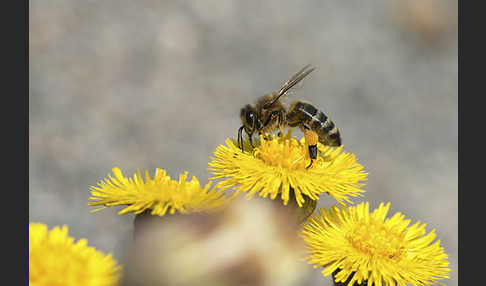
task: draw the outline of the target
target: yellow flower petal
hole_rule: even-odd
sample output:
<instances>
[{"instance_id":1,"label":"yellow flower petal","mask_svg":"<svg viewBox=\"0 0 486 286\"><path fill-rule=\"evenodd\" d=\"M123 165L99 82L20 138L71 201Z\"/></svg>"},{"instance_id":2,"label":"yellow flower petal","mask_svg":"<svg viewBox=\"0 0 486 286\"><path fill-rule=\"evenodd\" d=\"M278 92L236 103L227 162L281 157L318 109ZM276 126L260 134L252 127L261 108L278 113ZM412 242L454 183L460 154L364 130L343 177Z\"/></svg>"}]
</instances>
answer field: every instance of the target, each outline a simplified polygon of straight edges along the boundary
<instances>
[{"instance_id":1,"label":"yellow flower petal","mask_svg":"<svg viewBox=\"0 0 486 286\"><path fill-rule=\"evenodd\" d=\"M119 168L113 168L114 177L110 175L102 181L97 186L91 186L92 196L90 199L89 205L102 207L93 211L100 210L110 206L126 205L125 208L119 211L119 215L131 212L139 214L147 210L151 210L151 214L162 216L168 212L173 215L176 211L184 213L214 210L224 205L227 201L220 191L209 190L211 181L202 189L197 178L194 175L191 180L187 181L188 173L181 174L178 181L172 179L167 175L165 170L157 169L153 179L149 175L148 171L145 171L145 183L139 170L132 178L125 178Z\"/></svg>"},{"instance_id":2,"label":"yellow flower petal","mask_svg":"<svg viewBox=\"0 0 486 286\"><path fill-rule=\"evenodd\" d=\"M56 226L49 232L45 224L37 223L29 223L29 285L34 286L50 286L55 285L78 286L107 286L116 285L119 280L121 267L117 265L115 260L110 255L106 255L92 247L87 246L87 239L80 239L75 243L73 238L68 235L68 227L64 226L61 228Z\"/></svg>"},{"instance_id":3,"label":"yellow flower petal","mask_svg":"<svg viewBox=\"0 0 486 286\"><path fill-rule=\"evenodd\" d=\"M369 203L365 202L353 207L344 206L340 209L334 205L329 211L321 208L318 216L314 214L308 220L302 232L302 236L309 250L308 262L318 267L325 267L322 273L326 276L338 270L335 278L335 282L343 282L349 279L349 285L367 280L368 285L397 285L404 286L408 283L412 285L431 285L440 279L449 278L448 257L440 245L440 241L431 244L435 237L433 229L429 234L425 235L425 225L418 222L412 226L408 227L410 220L404 220L403 214L397 213L390 218L385 218L390 205L381 203L379 207L369 214Z\"/></svg>"},{"instance_id":4,"label":"yellow flower petal","mask_svg":"<svg viewBox=\"0 0 486 286\"><path fill-rule=\"evenodd\" d=\"M363 166L356 161L354 154L342 152L342 146L334 149L330 147L318 144L319 156L313 163L312 167L307 170L310 160L304 139L298 140L288 135L279 137L273 136L266 141L261 137L259 145L251 152L243 152L235 145L234 141L227 139L226 144L218 146L211 161L208 165L210 170L213 175L212 180L225 178L216 186L223 190L235 187L238 194L246 191L248 197L258 194L264 197L276 198L279 194L286 206L293 189L297 203L301 208L306 199L317 200L322 193L327 193L335 198L340 204L351 203L348 197L362 196L365 190L360 189L364 184L359 182L366 180L368 174L363 171ZM248 145L247 140L244 145L246 150Z\"/></svg>"}]
</instances>

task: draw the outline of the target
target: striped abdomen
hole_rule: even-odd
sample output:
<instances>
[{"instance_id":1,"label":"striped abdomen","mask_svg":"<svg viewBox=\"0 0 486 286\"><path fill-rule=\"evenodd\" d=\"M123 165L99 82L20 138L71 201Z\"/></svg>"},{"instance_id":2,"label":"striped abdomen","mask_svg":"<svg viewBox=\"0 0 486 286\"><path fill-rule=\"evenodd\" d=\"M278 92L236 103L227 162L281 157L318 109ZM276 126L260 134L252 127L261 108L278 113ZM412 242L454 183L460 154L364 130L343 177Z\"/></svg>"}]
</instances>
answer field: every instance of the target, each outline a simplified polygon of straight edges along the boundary
<instances>
[{"instance_id":1,"label":"striped abdomen","mask_svg":"<svg viewBox=\"0 0 486 286\"><path fill-rule=\"evenodd\" d=\"M313 131L317 133L319 137L319 142L324 145L333 146L341 146L341 137L338 129L332 121L322 112L309 103L299 100L292 103L286 117L287 124L292 127L298 126L304 129L304 124L308 126Z\"/></svg>"}]
</instances>

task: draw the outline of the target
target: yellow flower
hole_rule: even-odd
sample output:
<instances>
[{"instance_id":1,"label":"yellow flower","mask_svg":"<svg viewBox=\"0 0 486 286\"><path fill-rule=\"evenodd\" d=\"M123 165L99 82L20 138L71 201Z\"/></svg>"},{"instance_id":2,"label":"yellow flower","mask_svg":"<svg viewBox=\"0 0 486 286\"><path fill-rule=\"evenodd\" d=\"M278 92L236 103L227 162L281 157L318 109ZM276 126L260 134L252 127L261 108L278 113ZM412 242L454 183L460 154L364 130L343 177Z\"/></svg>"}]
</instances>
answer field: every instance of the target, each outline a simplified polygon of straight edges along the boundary
<instances>
[{"instance_id":1,"label":"yellow flower","mask_svg":"<svg viewBox=\"0 0 486 286\"><path fill-rule=\"evenodd\" d=\"M100 210L110 206L125 205L127 206L119 211L119 215L131 212L139 214L147 210L151 210L151 214L162 216L168 211L173 215L176 211L183 213L203 211L215 209L221 206L226 202L226 198L222 196L221 191L208 191L211 184L211 181L202 189L197 178L193 176L191 181L186 181L188 176L187 172L179 176L179 181L171 180L170 176L166 175L166 171L157 168L153 179L150 178L148 171L145 171L145 183L139 170L132 178L125 178L119 168L113 168L114 177L110 175L105 180L98 183L98 187L91 186L92 196L88 205L97 206L102 205L102 207L93 211Z\"/></svg>"},{"instance_id":2,"label":"yellow flower","mask_svg":"<svg viewBox=\"0 0 486 286\"><path fill-rule=\"evenodd\" d=\"M74 239L68 235L68 226L55 227L49 232L46 225L39 223L29 223L29 286L59 286L63 285L76 286L105 286L116 285L119 280L120 274L121 266L116 265L116 261L110 255L106 255L92 247L87 246L87 239L81 239L74 243Z\"/></svg>"},{"instance_id":3,"label":"yellow flower","mask_svg":"<svg viewBox=\"0 0 486 286\"><path fill-rule=\"evenodd\" d=\"M298 206L302 207L305 200L304 196L313 200L317 200L320 194L325 192L332 196L340 203L349 202L348 196L361 196L364 191L359 188L365 185L359 182L365 180L368 174L363 171L363 166L357 162L354 154L342 152L342 146L334 149L328 146L324 146L318 143L319 155L310 169L306 169L310 161L308 150L303 138L299 141L288 134L279 137L273 136L265 139L261 136L259 145L251 152L243 152L236 145L234 140L226 139L226 146L222 145L218 146L209 165L209 169L214 176L210 179L226 178L216 186L223 190L233 187L237 189L236 195L243 192L247 192L248 199L257 193L263 197L269 196L273 201L279 194L286 206L288 202L293 189ZM245 140L244 146L248 149L248 144Z\"/></svg>"},{"instance_id":4,"label":"yellow flower","mask_svg":"<svg viewBox=\"0 0 486 286\"><path fill-rule=\"evenodd\" d=\"M308 220L302 231L302 235L310 252L308 262L318 267L326 267L322 272L324 277L336 271L335 282L343 282L349 279L349 286L356 282L361 283L366 280L369 286L374 285L405 286L407 282L413 285L430 285L440 279L449 278L448 258L440 244L440 239L431 245L436 236L434 230L426 234L425 225L418 222L408 228L411 220L404 220L404 215L398 212L390 218L385 219L391 203L383 204L369 214L369 203L365 202L353 207L342 206L341 210L336 206L331 207L329 211L325 209L320 209L320 215L312 215Z\"/></svg>"}]
</instances>

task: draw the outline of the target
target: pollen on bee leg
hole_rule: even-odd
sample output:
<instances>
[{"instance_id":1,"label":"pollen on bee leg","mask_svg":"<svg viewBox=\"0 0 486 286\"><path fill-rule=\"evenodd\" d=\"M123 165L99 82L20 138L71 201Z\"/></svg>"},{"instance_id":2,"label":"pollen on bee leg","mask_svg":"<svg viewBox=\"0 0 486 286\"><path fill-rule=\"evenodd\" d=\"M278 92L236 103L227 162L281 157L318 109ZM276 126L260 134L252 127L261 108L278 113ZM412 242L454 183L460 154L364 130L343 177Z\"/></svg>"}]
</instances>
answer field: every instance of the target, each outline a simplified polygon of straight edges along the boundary
<instances>
[{"instance_id":1,"label":"pollen on bee leg","mask_svg":"<svg viewBox=\"0 0 486 286\"><path fill-rule=\"evenodd\" d=\"M305 130L304 134L305 138L305 141L308 146L316 145L319 137L317 133L311 130Z\"/></svg>"},{"instance_id":2,"label":"pollen on bee leg","mask_svg":"<svg viewBox=\"0 0 486 286\"><path fill-rule=\"evenodd\" d=\"M307 169L312 165L314 159L318 158L317 157L317 146L318 138L319 138L317 133L311 130L305 130L304 133L306 145L308 146L308 150L307 153L308 157L311 161L309 165L308 164Z\"/></svg>"}]
</instances>

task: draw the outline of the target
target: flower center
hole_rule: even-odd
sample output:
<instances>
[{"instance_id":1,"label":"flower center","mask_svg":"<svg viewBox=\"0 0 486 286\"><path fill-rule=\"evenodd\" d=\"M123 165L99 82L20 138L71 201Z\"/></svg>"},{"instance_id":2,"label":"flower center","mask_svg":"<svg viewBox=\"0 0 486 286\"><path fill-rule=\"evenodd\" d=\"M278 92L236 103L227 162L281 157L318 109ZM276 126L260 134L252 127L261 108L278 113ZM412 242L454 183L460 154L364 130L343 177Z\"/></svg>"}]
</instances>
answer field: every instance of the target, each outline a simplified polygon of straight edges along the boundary
<instances>
[{"instance_id":1,"label":"flower center","mask_svg":"<svg viewBox=\"0 0 486 286\"><path fill-rule=\"evenodd\" d=\"M288 169L304 169L309 163L308 154L306 150L306 146L294 138L275 138L270 140L261 140L261 144L255 150L255 156L266 164L272 166L279 166Z\"/></svg>"},{"instance_id":2,"label":"flower center","mask_svg":"<svg viewBox=\"0 0 486 286\"><path fill-rule=\"evenodd\" d=\"M401 255L405 252L405 248L403 245L403 235L396 230L387 228L380 222L371 221L368 223L358 223L349 234L348 239L353 247L371 256L378 256L392 259Z\"/></svg>"}]
</instances>

